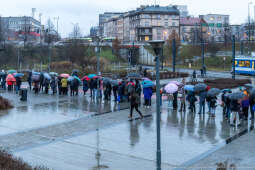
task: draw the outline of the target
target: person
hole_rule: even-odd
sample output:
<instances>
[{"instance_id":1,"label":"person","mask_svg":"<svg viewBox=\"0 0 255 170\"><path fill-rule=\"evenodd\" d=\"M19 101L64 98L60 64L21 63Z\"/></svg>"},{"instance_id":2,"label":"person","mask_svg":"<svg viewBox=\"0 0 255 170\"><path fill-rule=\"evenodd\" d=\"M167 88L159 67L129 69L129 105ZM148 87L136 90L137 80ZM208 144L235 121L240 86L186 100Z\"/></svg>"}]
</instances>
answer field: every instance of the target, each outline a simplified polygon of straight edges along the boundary
<instances>
[{"instance_id":1,"label":"person","mask_svg":"<svg viewBox=\"0 0 255 170\"><path fill-rule=\"evenodd\" d=\"M44 81L44 76L42 72L40 75L40 84L39 91L43 90L41 91L43 91Z\"/></svg>"},{"instance_id":2,"label":"person","mask_svg":"<svg viewBox=\"0 0 255 170\"><path fill-rule=\"evenodd\" d=\"M56 92L56 77L52 77L50 84L50 86L52 90L52 91L53 96Z\"/></svg>"},{"instance_id":3,"label":"person","mask_svg":"<svg viewBox=\"0 0 255 170\"><path fill-rule=\"evenodd\" d=\"M118 89L118 85L115 84L114 86L113 84L112 91L113 89L114 101L117 101L117 95Z\"/></svg>"},{"instance_id":4,"label":"person","mask_svg":"<svg viewBox=\"0 0 255 170\"><path fill-rule=\"evenodd\" d=\"M93 80L92 89L93 87L93 93L92 97L98 99L99 95L98 91L97 93L98 83L98 78L97 78Z\"/></svg>"},{"instance_id":5,"label":"person","mask_svg":"<svg viewBox=\"0 0 255 170\"><path fill-rule=\"evenodd\" d=\"M135 91L137 94L139 98L140 101L141 99L141 94L142 90L141 85L139 81L139 80L136 79L135 84ZM139 103L140 103L140 102L139 101Z\"/></svg>"},{"instance_id":6,"label":"person","mask_svg":"<svg viewBox=\"0 0 255 170\"><path fill-rule=\"evenodd\" d=\"M106 85L106 94L107 98L106 96L107 99L105 100L110 100L111 99L111 95L112 87L109 81Z\"/></svg>"},{"instance_id":7,"label":"person","mask_svg":"<svg viewBox=\"0 0 255 170\"><path fill-rule=\"evenodd\" d=\"M133 119L132 118L133 112L134 107L136 111L137 111L141 118L143 118L143 116L139 109L138 110L139 105L140 101L139 103L139 98L137 93L134 91L130 94L130 113L129 118Z\"/></svg>"},{"instance_id":8,"label":"person","mask_svg":"<svg viewBox=\"0 0 255 170\"><path fill-rule=\"evenodd\" d=\"M226 91L223 91L222 95L221 96L221 105L223 108L223 116L226 117L227 117L226 114L226 107L227 109L226 104L226 97L227 99L226 95Z\"/></svg>"},{"instance_id":9,"label":"person","mask_svg":"<svg viewBox=\"0 0 255 170\"><path fill-rule=\"evenodd\" d=\"M60 77L58 77L58 83L57 81L58 87L58 89L59 95L63 94L62 83L61 84L62 78Z\"/></svg>"},{"instance_id":10,"label":"person","mask_svg":"<svg viewBox=\"0 0 255 170\"><path fill-rule=\"evenodd\" d=\"M45 79L44 81L45 93L45 94L49 94L48 93L50 81L49 79Z\"/></svg>"},{"instance_id":11,"label":"person","mask_svg":"<svg viewBox=\"0 0 255 170\"><path fill-rule=\"evenodd\" d=\"M226 115L225 115L227 120L230 120L231 106L231 99L230 101L229 97L226 96L224 100L225 100L226 108ZM228 93L233 93L231 91Z\"/></svg>"},{"instance_id":12,"label":"person","mask_svg":"<svg viewBox=\"0 0 255 170\"><path fill-rule=\"evenodd\" d=\"M32 72L29 72L29 74L27 80L29 87L29 88L31 92L32 84Z\"/></svg>"},{"instance_id":13,"label":"person","mask_svg":"<svg viewBox=\"0 0 255 170\"><path fill-rule=\"evenodd\" d=\"M16 77L16 84L15 89L16 87L16 92L17 94L20 89L22 82L20 77Z\"/></svg>"},{"instance_id":14,"label":"person","mask_svg":"<svg viewBox=\"0 0 255 170\"><path fill-rule=\"evenodd\" d=\"M85 96L86 94L87 90L88 92L89 86L88 81L85 79L83 81L83 92Z\"/></svg>"},{"instance_id":15,"label":"person","mask_svg":"<svg viewBox=\"0 0 255 170\"><path fill-rule=\"evenodd\" d=\"M248 120L248 116L249 106L250 105L248 96L247 96L242 100L241 104L242 112L243 114L242 119L247 120Z\"/></svg>"},{"instance_id":16,"label":"person","mask_svg":"<svg viewBox=\"0 0 255 170\"><path fill-rule=\"evenodd\" d=\"M80 83L79 80L75 78L74 81L74 91L76 96L78 96L79 92L79 87Z\"/></svg>"},{"instance_id":17,"label":"person","mask_svg":"<svg viewBox=\"0 0 255 170\"><path fill-rule=\"evenodd\" d=\"M207 73L206 68L206 66L204 64L203 69L203 74L205 78L206 76L206 71Z\"/></svg>"},{"instance_id":18,"label":"person","mask_svg":"<svg viewBox=\"0 0 255 170\"><path fill-rule=\"evenodd\" d=\"M249 119L254 120L254 111L253 107L255 104L255 98L251 95L249 95L250 108L251 118Z\"/></svg>"},{"instance_id":19,"label":"person","mask_svg":"<svg viewBox=\"0 0 255 170\"><path fill-rule=\"evenodd\" d=\"M39 92L39 81L34 81L34 90L35 94L38 94Z\"/></svg>"},{"instance_id":20,"label":"person","mask_svg":"<svg viewBox=\"0 0 255 170\"><path fill-rule=\"evenodd\" d=\"M176 110L177 110L178 106L178 92L177 90L174 94L173 92L173 109Z\"/></svg>"},{"instance_id":21,"label":"person","mask_svg":"<svg viewBox=\"0 0 255 170\"><path fill-rule=\"evenodd\" d=\"M72 81L68 81L68 83L70 87L70 96L74 96L74 85L75 87L74 82L75 84L74 79L70 80Z\"/></svg>"},{"instance_id":22,"label":"person","mask_svg":"<svg viewBox=\"0 0 255 170\"><path fill-rule=\"evenodd\" d=\"M179 112L183 112L181 111L186 112L186 105L185 101L186 97L186 93L184 89L184 87L182 87L180 91L181 97L180 95L181 106Z\"/></svg>"},{"instance_id":23,"label":"person","mask_svg":"<svg viewBox=\"0 0 255 170\"><path fill-rule=\"evenodd\" d=\"M201 77L204 77L204 72L202 71L204 71L202 67L200 70L201 73Z\"/></svg>"},{"instance_id":24,"label":"person","mask_svg":"<svg viewBox=\"0 0 255 170\"><path fill-rule=\"evenodd\" d=\"M93 98L93 89L94 79L91 79L89 83L90 95L91 98Z\"/></svg>"},{"instance_id":25,"label":"person","mask_svg":"<svg viewBox=\"0 0 255 170\"><path fill-rule=\"evenodd\" d=\"M7 81L8 89L8 91L12 91L14 82L10 81Z\"/></svg>"},{"instance_id":26,"label":"person","mask_svg":"<svg viewBox=\"0 0 255 170\"><path fill-rule=\"evenodd\" d=\"M200 107L198 114L203 114L201 113L205 114L205 101L207 94L207 92L205 91L203 91L199 93L199 107L200 105L199 109Z\"/></svg>"},{"instance_id":27,"label":"person","mask_svg":"<svg viewBox=\"0 0 255 170\"><path fill-rule=\"evenodd\" d=\"M144 102L145 107L149 108L151 104L150 103L151 98L152 94L152 90L149 86L148 88L144 88L143 90L145 103Z\"/></svg>"},{"instance_id":28,"label":"person","mask_svg":"<svg viewBox=\"0 0 255 170\"><path fill-rule=\"evenodd\" d=\"M195 81L196 77L196 70L194 70L192 76L192 77Z\"/></svg>"},{"instance_id":29,"label":"person","mask_svg":"<svg viewBox=\"0 0 255 170\"><path fill-rule=\"evenodd\" d=\"M118 98L117 99L119 103L123 102L123 98L124 92L123 94L124 89L122 88L124 88L123 84L123 80L122 82L119 82L118 91Z\"/></svg>"},{"instance_id":30,"label":"person","mask_svg":"<svg viewBox=\"0 0 255 170\"><path fill-rule=\"evenodd\" d=\"M1 85L4 90L6 90L6 80L7 74L5 72L2 76L2 80Z\"/></svg>"},{"instance_id":31,"label":"person","mask_svg":"<svg viewBox=\"0 0 255 170\"><path fill-rule=\"evenodd\" d=\"M210 112L211 117L215 117L215 113L217 105L217 97L215 96L213 97L211 97L210 100L209 104Z\"/></svg>"},{"instance_id":32,"label":"person","mask_svg":"<svg viewBox=\"0 0 255 170\"><path fill-rule=\"evenodd\" d=\"M235 123L236 125L240 125L239 115L240 109L240 102L239 104L238 100L231 100L230 103L231 114L230 119L230 125L234 126L234 120L235 118Z\"/></svg>"},{"instance_id":33,"label":"person","mask_svg":"<svg viewBox=\"0 0 255 170\"><path fill-rule=\"evenodd\" d=\"M66 78L62 78L61 83L62 91L64 95L67 95L68 91L68 82Z\"/></svg>"},{"instance_id":34,"label":"person","mask_svg":"<svg viewBox=\"0 0 255 170\"><path fill-rule=\"evenodd\" d=\"M211 109L210 105L211 107L210 103L213 97L207 95L206 98L206 100L208 108L208 112L209 116L211 113Z\"/></svg>"},{"instance_id":35,"label":"person","mask_svg":"<svg viewBox=\"0 0 255 170\"><path fill-rule=\"evenodd\" d=\"M190 104L189 108L191 112L196 113L196 108L195 103L197 100L196 96L195 98L195 93L191 91L189 93L188 91L187 100Z\"/></svg>"}]
</instances>

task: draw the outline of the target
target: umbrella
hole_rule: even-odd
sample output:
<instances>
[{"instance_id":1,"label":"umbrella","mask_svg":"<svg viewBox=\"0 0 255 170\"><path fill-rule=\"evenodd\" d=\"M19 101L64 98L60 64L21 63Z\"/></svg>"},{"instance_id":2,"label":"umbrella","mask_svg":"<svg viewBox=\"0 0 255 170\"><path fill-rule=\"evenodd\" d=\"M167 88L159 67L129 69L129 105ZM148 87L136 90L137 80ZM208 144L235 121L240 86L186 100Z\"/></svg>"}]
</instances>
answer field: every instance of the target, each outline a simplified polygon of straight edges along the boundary
<instances>
[{"instance_id":1,"label":"umbrella","mask_svg":"<svg viewBox=\"0 0 255 170\"><path fill-rule=\"evenodd\" d=\"M207 96L214 97L218 95L221 91L217 88L213 88L211 89L207 92Z\"/></svg>"},{"instance_id":2,"label":"umbrella","mask_svg":"<svg viewBox=\"0 0 255 170\"><path fill-rule=\"evenodd\" d=\"M8 73L11 74L18 72L15 70L8 70Z\"/></svg>"},{"instance_id":3,"label":"umbrella","mask_svg":"<svg viewBox=\"0 0 255 170\"><path fill-rule=\"evenodd\" d=\"M32 72L32 75L41 75L41 73L39 72Z\"/></svg>"},{"instance_id":4,"label":"umbrella","mask_svg":"<svg viewBox=\"0 0 255 170\"><path fill-rule=\"evenodd\" d=\"M170 84L174 84L180 87L181 86L183 86L183 83L176 81L172 81L168 84L172 83Z\"/></svg>"},{"instance_id":5,"label":"umbrella","mask_svg":"<svg viewBox=\"0 0 255 170\"><path fill-rule=\"evenodd\" d=\"M74 80L75 78L72 76L68 77L67 79L69 82Z\"/></svg>"},{"instance_id":6,"label":"umbrella","mask_svg":"<svg viewBox=\"0 0 255 170\"><path fill-rule=\"evenodd\" d=\"M137 73L128 73L127 77L132 78L141 78L141 75Z\"/></svg>"},{"instance_id":7,"label":"umbrella","mask_svg":"<svg viewBox=\"0 0 255 170\"><path fill-rule=\"evenodd\" d=\"M11 74L8 74L6 78L6 81L8 82L12 81L10 82L16 82L16 81L15 77Z\"/></svg>"},{"instance_id":8,"label":"umbrella","mask_svg":"<svg viewBox=\"0 0 255 170\"><path fill-rule=\"evenodd\" d=\"M221 90L222 93L231 92L232 92L231 89L225 89Z\"/></svg>"},{"instance_id":9,"label":"umbrella","mask_svg":"<svg viewBox=\"0 0 255 170\"><path fill-rule=\"evenodd\" d=\"M207 85L202 83L198 83L200 84L196 84L194 87L194 91L197 92L205 91L207 87Z\"/></svg>"},{"instance_id":10,"label":"umbrella","mask_svg":"<svg viewBox=\"0 0 255 170\"><path fill-rule=\"evenodd\" d=\"M112 87L113 86L118 86L118 84L119 84L117 80L111 80Z\"/></svg>"},{"instance_id":11,"label":"umbrella","mask_svg":"<svg viewBox=\"0 0 255 170\"><path fill-rule=\"evenodd\" d=\"M104 77L103 80L104 83L110 83L111 81L111 79L107 77Z\"/></svg>"},{"instance_id":12,"label":"umbrella","mask_svg":"<svg viewBox=\"0 0 255 170\"><path fill-rule=\"evenodd\" d=\"M233 100L237 100L241 99L245 97L245 94L241 92L234 92L236 93L232 93L228 95L229 99Z\"/></svg>"},{"instance_id":13,"label":"umbrella","mask_svg":"<svg viewBox=\"0 0 255 170\"><path fill-rule=\"evenodd\" d=\"M79 81L80 84L81 82L81 80L78 76L74 75L73 77Z\"/></svg>"},{"instance_id":14,"label":"umbrella","mask_svg":"<svg viewBox=\"0 0 255 170\"><path fill-rule=\"evenodd\" d=\"M64 73L60 74L60 77L65 78L71 77L69 76L71 75Z\"/></svg>"},{"instance_id":15,"label":"umbrella","mask_svg":"<svg viewBox=\"0 0 255 170\"><path fill-rule=\"evenodd\" d=\"M90 74L89 73L88 78L92 79L92 78L96 77L96 74Z\"/></svg>"},{"instance_id":16,"label":"umbrella","mask_svg":"<svg viewBox=\"0 0 255 170\"><path fill-rule=\"evenodd\" d=\"M176 84L171 83L167 84L164 88L165 92L169 94L172 94L178 91L178 86Z\"/></svg>"},{"instance_id":17,"label":"umbrella","mask_svg":"<svg viewBox=\"0 0 255 170\"><path fill-rule=\"evenodd\" d=\"M153 82L148 80L144 80L143 82L142 80L142 84L143 88L146 88L155 86Z\"/></svg>"},{"instance_id":18,"label":"umbrella","mask_svg":"<svg viewBox=\"0 0 255 170\"><path fill-rule=\"evenodd\" d=\"M78 69L74 69L73 68L72 73L78 73L80 71Z\"/></svg>"},{"instance_id":19,"label":"umbrella","mask_svg":"<svg viewBox=\"0 0 255 170\"><path fill-rule=\"evenodd\" d=\"M184 90L189 91L194 91L194 85L185 85L184 88Z\"/></svg>"},{"instance_id":20,"label":"umbrella","mask_svg":"<svg viewBox=\"0 0 255 170\"><path fill-rule=\"evenodd\" d=\"M6 73L4 72L0 72L0 75L6 75Z\"/></svg>"},{"instance_id":21,"label":"umbrella","mask_svg":"<svg viewBox=\"0 0 255 170\"><path fill-rule=\"evenodd\" d=\"M142 79L142 80L146 80L151 81L149 78L145 77L143 78Z\"/></svg>"},{"instance_id":22,"label":"umbrella","mask_svg":"<svg viewBox=\"0 0 255 170\"><path fill-rule=\"evenodd\" d=\"M58 73L54 72L53 72L48 73L52 76L58 76Z\"/></svg>"},{"instance_id":23,"label":"umbrella","mask_svg":"<svg viewBox=\"0 0 255 170\"><path fill-rule=\"evenodd\" d=\"M90 78L87 76L85 76L80 80L84 81L82 80L87 80L87 82Z\"/></svg>"},{"instance_id":24,"label":"umbrella","mask_svg":"<svg viewBox=\"0 0 255 170\"><path fill-rule=\"evenodd\" d=\"M31 80L32 79L34 81L39 81L40 79L40 74L32 74Z\"/></svg>"},{"instance_id":25,"label":"umbrella","mask_svg":"<svg viewBox=\"0 0 255 170\"><path fill-rule=\"evenodd\" d=\"M47 73L43 73L44 78L48 80L51 80L51 76Z\"/></svg>"},{"instance_id":26,"label":"umbrella","mask_svg":"<svg viewBox=\"0 0 255 170\"><path fill-rule=\"evenodd\" d=\"M22 73L14 73L14 77L23 77L25 75Z\"/></svg>"},{"instance_id":27,"label":"umbrella","mask_svg":"<svg viewBox=\"0 0 255 170\"><path fill-rule=\"evenodd\" d=\"M255 85L253 84L245 84L244 86L248 88L255 88Z\"/></svg>"}]
</instances>

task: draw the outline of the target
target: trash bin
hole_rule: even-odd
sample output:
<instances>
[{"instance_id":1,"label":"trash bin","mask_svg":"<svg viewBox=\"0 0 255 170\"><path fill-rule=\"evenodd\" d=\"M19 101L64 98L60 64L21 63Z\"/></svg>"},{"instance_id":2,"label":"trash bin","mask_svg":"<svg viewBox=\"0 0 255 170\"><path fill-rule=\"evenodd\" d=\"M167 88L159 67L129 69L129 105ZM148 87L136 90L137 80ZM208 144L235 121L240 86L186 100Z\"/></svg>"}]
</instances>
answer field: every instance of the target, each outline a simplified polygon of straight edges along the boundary
<instances>
[{"instance_id":1,"label":"trash bin","mask_svg":"<svg viewBox=\"0 0 255 170\"><path fill-rule=\"evenodd\" d=\"M21 88L20 91L20 96L21 96L20 100L23 101L27 101L27 88Z\"/></svg>"}]
</instances>

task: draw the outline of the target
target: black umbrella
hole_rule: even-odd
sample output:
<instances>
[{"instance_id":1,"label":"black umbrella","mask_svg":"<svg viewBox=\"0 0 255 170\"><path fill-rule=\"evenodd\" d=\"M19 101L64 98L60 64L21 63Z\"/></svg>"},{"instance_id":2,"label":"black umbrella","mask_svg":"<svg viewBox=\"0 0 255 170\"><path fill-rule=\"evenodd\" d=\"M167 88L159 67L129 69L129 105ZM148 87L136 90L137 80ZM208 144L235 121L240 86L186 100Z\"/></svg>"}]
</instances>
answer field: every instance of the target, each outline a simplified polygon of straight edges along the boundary
<instances>
[{"instance_id":1,"label":"black umbrella","mask_svg":"<svg viewBox=\"0 0 255 170\"><path fill-rule=\"evenodd\" d=\"M198 83L200 84L196 84L194 87L194 91L197 92L205 91L207 87L207 85L203 83Z\"/></svg>"},{"instance_id":2,"label":"black umbrella","mask_svg":"<svg viewBox=\"0 0 255 170\"><path fill-rule=\"evenodd\" d=\"M80 71L78 69L74 69L73 68L72 73L78 73Z\"/></svg>"}]
</instances>

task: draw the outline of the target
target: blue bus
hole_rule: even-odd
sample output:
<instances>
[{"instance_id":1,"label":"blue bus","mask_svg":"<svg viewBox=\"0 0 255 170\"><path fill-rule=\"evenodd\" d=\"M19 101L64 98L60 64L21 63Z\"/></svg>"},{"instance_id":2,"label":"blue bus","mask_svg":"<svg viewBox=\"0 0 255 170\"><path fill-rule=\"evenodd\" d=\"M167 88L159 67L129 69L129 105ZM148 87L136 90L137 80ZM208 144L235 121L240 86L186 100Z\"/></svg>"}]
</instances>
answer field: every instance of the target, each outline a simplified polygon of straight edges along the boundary
<instances>
[{"instance_id":1,"label":"blue bus","mask_svg":"<svg viewBox=\"0 0 255 170\"><path fill-rule=\"evenodd\" d=\"M237 74L254 75L255 75L255 57L239 56L235 58L235 73Z\"/></svg>"}]
</instances>

